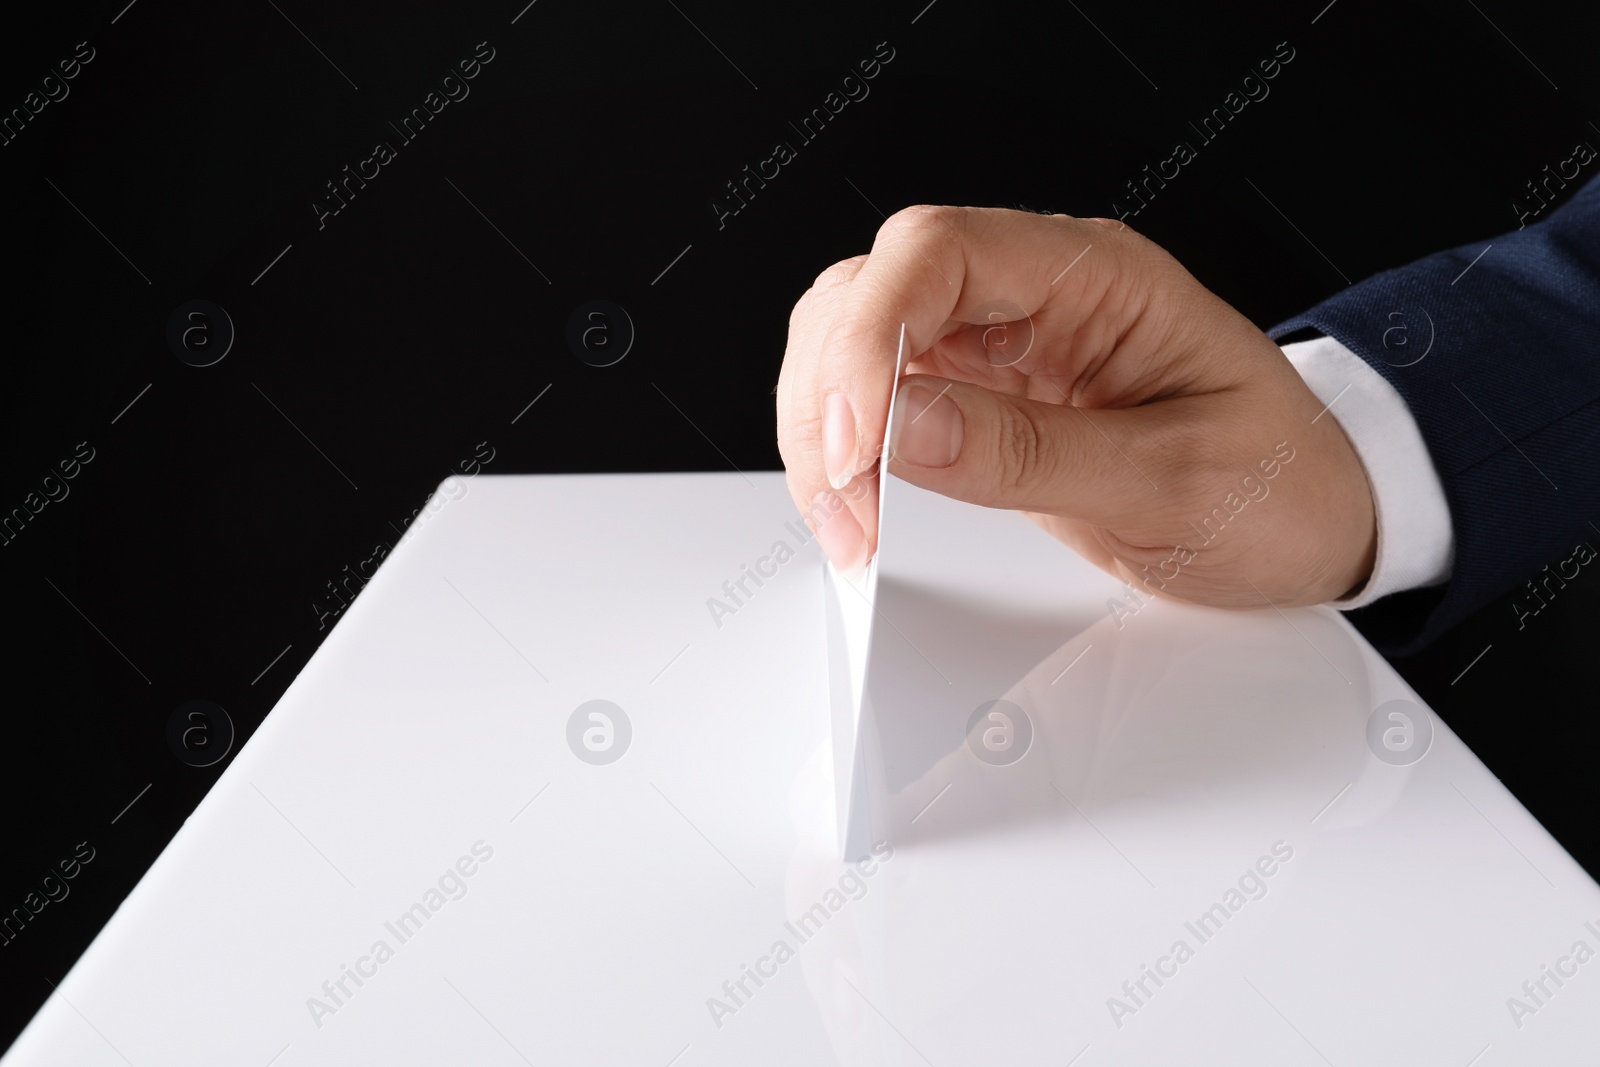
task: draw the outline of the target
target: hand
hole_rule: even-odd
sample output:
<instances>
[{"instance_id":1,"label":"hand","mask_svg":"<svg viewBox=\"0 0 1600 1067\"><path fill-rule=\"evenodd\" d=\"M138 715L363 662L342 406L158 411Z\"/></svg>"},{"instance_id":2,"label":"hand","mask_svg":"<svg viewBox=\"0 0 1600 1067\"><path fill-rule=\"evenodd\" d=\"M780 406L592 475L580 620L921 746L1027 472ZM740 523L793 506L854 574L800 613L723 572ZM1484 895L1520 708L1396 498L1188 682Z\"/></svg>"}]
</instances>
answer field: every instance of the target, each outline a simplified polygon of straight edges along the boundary
<instances>
[{"instance_id":1,"label":"hand","mask_svg":"<svg viewBox=\"0 0 1600 1067\"><path fill-rule=\"evenodd\" d=\"M792 497L836 567L858 573L875 550L878 470L899 333L905 323L907 360L891 440L890 472L928 490L985 506L1020 510L1079 553L1141 592L1232 608L1315 604L1340 597L1366 583L1376 558L1375 510L1366 473L1342 430L1269 337L1202 285L1164 250L1115 221L994 209L918 206L897 213L878 231L872 251L827 268L794 307L777 396L778 440Z\"/></svg>"}]
</instances>

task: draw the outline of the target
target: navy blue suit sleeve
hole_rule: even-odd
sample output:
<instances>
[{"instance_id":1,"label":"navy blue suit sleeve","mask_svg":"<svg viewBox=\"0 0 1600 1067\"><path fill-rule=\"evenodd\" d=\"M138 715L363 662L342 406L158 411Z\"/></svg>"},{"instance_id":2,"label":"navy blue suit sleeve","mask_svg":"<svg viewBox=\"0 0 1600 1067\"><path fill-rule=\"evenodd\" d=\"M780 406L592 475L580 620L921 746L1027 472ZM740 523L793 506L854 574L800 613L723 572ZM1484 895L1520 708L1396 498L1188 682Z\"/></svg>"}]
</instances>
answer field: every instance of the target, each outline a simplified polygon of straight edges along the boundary
<instances>
[{"instance_id":1,"label":"navy blue suit sleeve","mask_svg":"<svg viewBox=\"0 0 1600 1067\"><path fill-rule=\"evenodd\" d=\"M1415 418L1443 485L1455 530L1455 556L1451 579L1442 587L1398 593L1349 613L1350 620L1385 654L1409 655L1488 602L1525 583L1545 564L1571 555L1580 540L1598 543L1600 510L1600 181L1599 176L1548 217L1497 238L1435 254L1364 280L1269 331L1274 341L1310 329L1334 338L1377 370L1398 391Z\"/></svg>"}]
</instances>

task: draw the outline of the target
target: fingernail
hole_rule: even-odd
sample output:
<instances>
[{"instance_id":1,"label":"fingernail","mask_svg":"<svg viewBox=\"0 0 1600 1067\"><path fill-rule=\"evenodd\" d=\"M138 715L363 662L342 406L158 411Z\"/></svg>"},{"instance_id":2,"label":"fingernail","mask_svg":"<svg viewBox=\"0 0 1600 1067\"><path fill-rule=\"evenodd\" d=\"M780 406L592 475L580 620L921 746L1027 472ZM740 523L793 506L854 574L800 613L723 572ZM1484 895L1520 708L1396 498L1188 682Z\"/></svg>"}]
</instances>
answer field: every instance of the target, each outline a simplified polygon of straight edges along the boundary
<instances>
[{"instance_id":1,"label":"fingernail","mask_svg":"<svg viewBox=\"0 0 1600 1067\"><path fill-rule=\"evenodd\" d=\"M928 384L911 380L903 385L899 394L892 437L892 458L920 467L941 468L950 466L958 458L963 438L963 421L960 409L946 394L949 385L937 390Z\"/></svg>"},{"instance_id":2,"label":"fingernail","mask_svg":"<svg viewBox=\"0 0 1600 1067\"><path fill-rule=\"evenodd\" d=\"M834 391L825 396L823 418L823 454L825 471L834 490L843 488L855 474L859 461L856 420L848 398L844 392Z\"/></svg>"},{"instance_id":3,"label":"fingernail","mask_svg":"<svg viewBox=\"0 0 1600 1067\"><path fill-rule=\"evenodd\" d=\"M864 532L844 501L832 491L821 491L812 499L810 514L820 546L839 571L853 580L858 579L865 571L867 545Z\"/></svg>"}]
</instances>

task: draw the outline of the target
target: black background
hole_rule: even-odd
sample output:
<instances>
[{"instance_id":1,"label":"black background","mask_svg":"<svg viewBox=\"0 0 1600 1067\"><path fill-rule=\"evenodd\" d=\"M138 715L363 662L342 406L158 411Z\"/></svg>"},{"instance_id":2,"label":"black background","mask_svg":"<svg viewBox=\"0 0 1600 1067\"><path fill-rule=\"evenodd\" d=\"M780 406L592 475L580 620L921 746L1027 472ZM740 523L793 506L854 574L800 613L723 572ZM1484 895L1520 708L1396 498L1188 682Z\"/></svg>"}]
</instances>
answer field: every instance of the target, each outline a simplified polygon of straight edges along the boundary
<instances>
[{"instance_id":1,"label":"black background","mask_svg":"<svg viewBox=\"0 0 1600 1067\"><path fill-rule=\"evenodd\" d=\"M0 601L5 608L2 913L85 840L96 859L0 953L4 1041L12 1040L227 765L189 767L167 746L167 720L181 703L200 698L224 707L243 744L327 633L328 585L373 556L461 461L492 453L487 473L778 468L772 401L792 304L829 262L868 250L885 213L921 201L1108 215L1123 183L1157 160L1282 40L1296 58L1133 222L1264 328L1376 270L1512 229L1523 183L1600 136L1594 9L1503 0L1238 4L977 4L973 0L755 5L712 0L476 2L442 5L113 2L55 5L0 34L0 108L12 109L84 40L95 56L0 154L5 223L2 515L19 506L82 440L95 458L0 551ZM1590 693L1597 581L1589 573L1520 630L1505 598L1398 668L1591 873L1600 873L1593 809L1594 717L1568 693ZM204 369L184 364L165 343L168 315L191 298L221 304L237 330L227 358ZM585 365L565 342L569 314L594 298L624 306L638 331L628 357L608 368ZM495 52L461 99L406 145L389 129L483 40ZM790 129L883 41L895 56L813 143ZM711 202L782 139L799 156L721 228ZM320 228L311 201L385 139L398 157Z\"/></svg>"}]
</instances>

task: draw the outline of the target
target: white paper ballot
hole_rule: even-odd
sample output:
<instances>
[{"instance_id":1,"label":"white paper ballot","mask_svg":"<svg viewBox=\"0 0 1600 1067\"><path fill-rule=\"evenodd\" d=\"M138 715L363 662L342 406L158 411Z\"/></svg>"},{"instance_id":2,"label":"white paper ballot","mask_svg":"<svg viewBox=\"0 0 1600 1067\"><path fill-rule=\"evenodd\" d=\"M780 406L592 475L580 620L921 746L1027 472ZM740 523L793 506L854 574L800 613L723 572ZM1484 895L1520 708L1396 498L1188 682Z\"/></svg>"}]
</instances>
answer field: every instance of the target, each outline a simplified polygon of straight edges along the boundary
<instances>
[{"instance_id":1,"label":"white paper ballot","mask_svg":"<svg viewBox=\"0 0 1600 1067\"><path fill-rule=\"evenodd\" d=\"M872 840L882 840L882 825L876 838L870 813L876 804L881 810L883 780L875 730L876 717L866 702L869 692L876 691L881 699L888 696L881 677L874 679L870 672L874 645L882 647L887 639L877 631L891 624L875 609L889 499L892 495L888 464L899 382L905 363L906 327L901 324L883 444L878 465L878 504L877 549L859 582L850 580L829 563L824 566L825 597L836 818L839 846L845 860L860 860L869 856ZM868 746L874 751L869 771Z\"/></svg>"}]
</instances>

